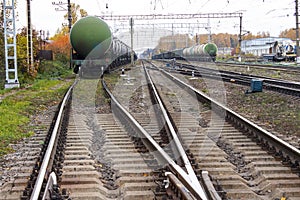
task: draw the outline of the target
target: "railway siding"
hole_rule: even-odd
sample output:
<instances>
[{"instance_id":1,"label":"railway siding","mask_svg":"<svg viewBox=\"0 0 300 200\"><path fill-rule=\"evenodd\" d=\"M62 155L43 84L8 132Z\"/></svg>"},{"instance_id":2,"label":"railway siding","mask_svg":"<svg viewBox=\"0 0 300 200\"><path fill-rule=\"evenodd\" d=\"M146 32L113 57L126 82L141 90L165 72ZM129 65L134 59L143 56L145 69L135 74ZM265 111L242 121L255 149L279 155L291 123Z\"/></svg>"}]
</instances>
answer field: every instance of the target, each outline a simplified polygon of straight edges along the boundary
<instances>
[{"instance_id":1,"label":"railway siding","mask_svg":"<svg viewBox=\"0 0 300 200\"><path fill-rule=\"evenodd\" d=\"M284 165L263 149L240 131L227 122L215 120L211 121L211 117L205 118L208 123L206 128L199 129L199 127L194 127L193 130L198 130L197 135L192 137L184 132L181 132L186 141L192 142L191 150L197 159L200 170L201 169L209 171L214 180L218 182L224 190L228 198L237 199L237 198L248 199L263 199L278 198L284 194L291 199L297 199L300 194L295 192L300 185L299 176L295 173L291 173L291 168ZM181 114L172 114L182 126L184 120L175 116L182 115L184 105L174 109L175 105L173 100L164 89L160 91L171 110L181 110ZM156 78L158 82L165 87L172 88L173 83L168 84L163 78ZM176 93L179 89L174 88L173 90L176 97L183 97L183 95ZM196 120L192 117L187 122L189 125L191 120ZM205 140L203 140L208 137L211 141ZM197 146L199 148L193 148L193 145ZM208 150L204 147L209 147Z\"/></svg>"}]
</instances>

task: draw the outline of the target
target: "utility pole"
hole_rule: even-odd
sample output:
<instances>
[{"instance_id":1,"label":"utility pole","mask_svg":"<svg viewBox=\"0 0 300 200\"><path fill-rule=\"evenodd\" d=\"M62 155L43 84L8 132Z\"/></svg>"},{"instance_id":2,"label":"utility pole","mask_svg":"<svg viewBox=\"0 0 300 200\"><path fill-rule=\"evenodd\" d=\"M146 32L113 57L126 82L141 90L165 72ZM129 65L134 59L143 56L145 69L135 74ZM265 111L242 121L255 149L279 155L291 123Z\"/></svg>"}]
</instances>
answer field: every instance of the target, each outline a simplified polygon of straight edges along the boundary
<instances>
[{"instance_id":1,"label":"utility pole","mask_svg":"<svg viewBox=\"0 0 300 200\"><path fill-rule=\"evenodd\" d=\"M70 35L72 24L72 20L71 11L71 7L70 0L68 0L68 30ZM70 51L70 65L69 67L71 70L72 66L72 61L73 53L73 49L71 46Z\"/></svg>"},{"instance_id":2,"label":"utility pole","mask_svg":"<svg viewBox=\"0 0 300 200\"><path fill-rule=\"evenodd\" d=\"M134 64L134 58L133 43L133 36L134 32L133 28L134 22L133 18L130 18L130 26L131 40L131 65L133 68Z\"/></svg>"},{"instance_id":3,"label":"utility pole","mask_svg":"<svg viewBox=\"0 0 300 200\"><path fill-rule=\"evenodd\" d=\"M208 18L208 25L207 29L208 33L208 43L212 42L211 28L210 22L210 18Z\"/></svg>"},{"instance_id":4,"label":"utility pole","mask_svg":"<svg viewBox=\"0 0 300 200\"><path fill-rule=\"evenodd\" d=\"M241 61L241 49L242 35L242 16L240 16L240 24L239 39L239 56L238 59L240 63Z\"/></svg>"},{"instance_id":5,"label":"utility pole","mask_svg":"<svg viewBox=\"0 0 300 200\"><path fill-rule=\"evenodd\" d=\"M297 55L296 62L298 64L300 64L300 57L299 42L299 24L298 13L299 15L298 10L298 0L295 0L295 8L296 24L296 57Z\"/></svg>"},{"instance_id":6,"label":"utility pole","mask_svg":"<svg viewBox=\"0 0 300 200\"><path fill-rule=\"evenodd\" d=\"M27 71L29 74L32 70L33 72L33 50L32 33L31 15L31 8L30 1L32 0L27 0L27 62L28 66Z\"/></svg>"},{"instance_id":7,"label":"utility pole","mask_svg":"<svg viewBox=\"0 0 300 200\"><path fill-rule=\"evenodd\" d=\"M70 0L68 0L68 25L69 33L70 33L72 25L72 20L71 11L71 7Z\"/></svg>"}]
</instances>

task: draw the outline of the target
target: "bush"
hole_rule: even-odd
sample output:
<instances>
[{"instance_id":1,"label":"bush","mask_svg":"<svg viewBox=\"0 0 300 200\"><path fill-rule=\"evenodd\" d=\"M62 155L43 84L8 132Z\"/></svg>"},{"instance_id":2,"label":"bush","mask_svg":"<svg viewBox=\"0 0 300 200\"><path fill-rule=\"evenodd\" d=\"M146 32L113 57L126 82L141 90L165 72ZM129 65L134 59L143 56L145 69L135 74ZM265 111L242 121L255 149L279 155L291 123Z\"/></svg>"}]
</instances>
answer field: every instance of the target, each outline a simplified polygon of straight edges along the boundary
<instances>
[{"instance_id":1,"label":"bush","mask_svg":"<svg viewBox=\"0 0 300 200\"><path fill-rule=\"evenodd\" d=\"M40 79L47 79L62 78L72 74L72 70L70 68L68 63L64 63L59 61L41 61L38 69L38 73L37 78Z\"/></svg>"}]
</instances>

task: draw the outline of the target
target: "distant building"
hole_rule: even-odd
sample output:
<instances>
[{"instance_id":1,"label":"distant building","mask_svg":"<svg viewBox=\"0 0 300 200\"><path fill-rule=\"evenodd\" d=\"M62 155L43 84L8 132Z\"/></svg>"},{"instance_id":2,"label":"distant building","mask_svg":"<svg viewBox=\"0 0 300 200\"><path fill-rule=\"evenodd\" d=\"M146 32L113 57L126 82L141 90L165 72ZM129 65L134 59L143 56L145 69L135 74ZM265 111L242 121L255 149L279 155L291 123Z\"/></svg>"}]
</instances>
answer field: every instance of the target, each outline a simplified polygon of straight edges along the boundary
<instances>
[{"instance_id":1,"label":"distant building","mask_svg":"<svg viewBox=\"0 0 300 200\"><path fill-rule=\"evenodd\" d=\"M290 46L294 46L294 42L290 39L288 38L273 37L269 37L265 38L261 38L249 40L243 40L241 44L241 51L247 54L252 54L256 56L262 56L265 54L272 54L277 53L277 46L284 46L282 47Z\"/></svg>"},{"instance_id":2,"label":"distant building","mask_svg":"<svg viewBox=\"0 0 300 200\"><path fill-rule=\"evenodd\" d=\"M221 55L230 55L232 51L232 48L228 47L219 47L218 50L217 54L220 56Z\"/></svg>"}]
</instances>

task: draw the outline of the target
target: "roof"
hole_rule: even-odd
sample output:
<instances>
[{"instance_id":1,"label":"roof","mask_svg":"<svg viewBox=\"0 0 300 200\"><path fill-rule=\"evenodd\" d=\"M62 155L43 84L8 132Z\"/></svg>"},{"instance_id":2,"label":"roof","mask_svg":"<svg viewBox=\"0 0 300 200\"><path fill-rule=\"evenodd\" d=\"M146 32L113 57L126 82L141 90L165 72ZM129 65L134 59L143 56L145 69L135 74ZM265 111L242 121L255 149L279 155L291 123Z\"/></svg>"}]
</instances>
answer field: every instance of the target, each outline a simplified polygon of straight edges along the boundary
<instances>
[{"instance_id":1,"label":"roof","mask_svg":"<svg viewBox=\"0 0 300 200\"><path fill-rule=\"evenodd\" d=\"M270 46L270 45L275 43L276 41L281 44L285 45L286 44L291 44L295 43L289 38L275 37L268 37L264 38L260 38L249 40L243 40L241 46Z\"/></svg>"}]
</instances>

